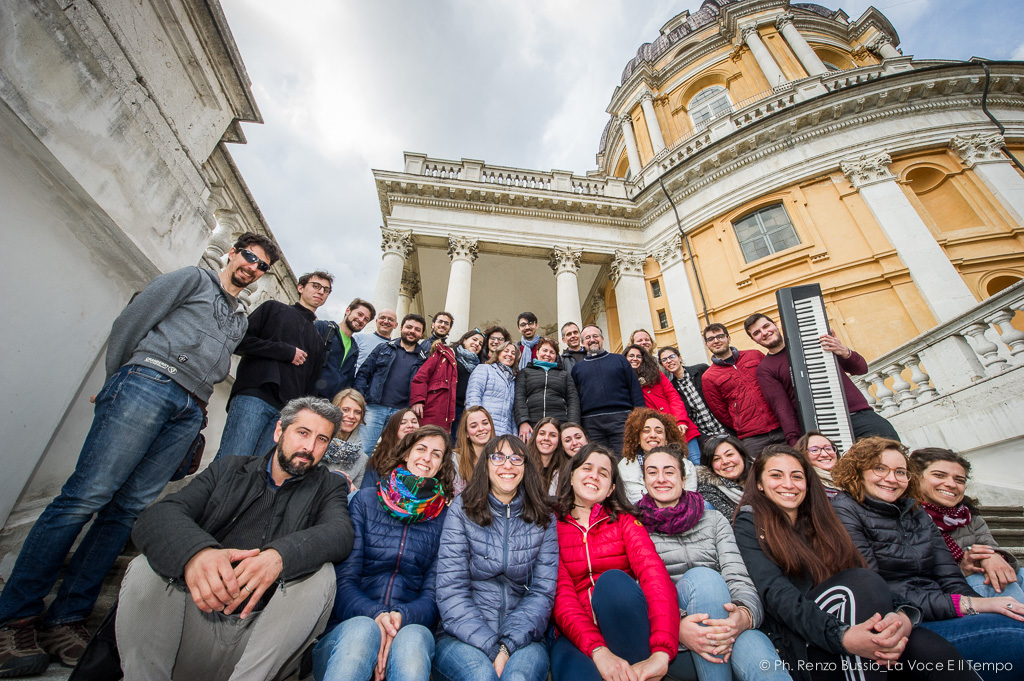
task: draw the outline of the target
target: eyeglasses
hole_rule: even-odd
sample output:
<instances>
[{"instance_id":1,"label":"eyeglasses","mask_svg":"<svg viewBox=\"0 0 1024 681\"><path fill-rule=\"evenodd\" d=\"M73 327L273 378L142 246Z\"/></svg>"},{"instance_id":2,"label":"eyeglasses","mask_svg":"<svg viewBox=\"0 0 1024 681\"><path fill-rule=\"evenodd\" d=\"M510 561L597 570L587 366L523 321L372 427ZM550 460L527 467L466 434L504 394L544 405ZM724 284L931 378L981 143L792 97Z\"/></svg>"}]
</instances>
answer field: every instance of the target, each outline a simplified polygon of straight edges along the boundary
<instances>
[{"instance_id":1,"label":"eyeglasses","mask_svg":"<svg viewBox=\"0 0 1024 681\"><path fill-rule=\"evenodd\" d=\"M258 270L265 273L271 268L270 264L262 260L252 252L246 248L242 248L239 252L246 261L250 264L256 264Z\"/></svg>"},{"instance_id":2,"label":"eyeglasses","mask_svg":"<svg viewBox=\"0 0 1024 681\"><path fill-rule=\"evenodd\" d=\"M705 342L708 343L714 342L726 339L729 337L727 334L721 333L723 334L718 334L713 336L709 336L705 338Z\"/></svg>"},{"instance_id":3,"label":"eyeglasses","mask_svg":"<svg viewBox=\"0 0 1024 681\"><path fill-rule=\"evenodd\" d=\"M667 361L678 360L679 356L675 354L671 353L668 353L661 355L660 360L663 364Z\"/></svg>"},{"instance_id":4,"label":"eyeglasses","mask_svg":"<svg viewBox=\"0 0 1024 681\"><path fill-rule=\"evenodd\" d=\"M332 289L330 285L324 285L317 282L310 281L307 285L317 292L323 292L327 294L331 293Z\"/></svg>"},{"instance_id":5,"label":"eyeglasses","mask_svg":"<svg viewBox=\"0 0 1024 681\"><path fill-rule=\"evenodd\" d=\"M831 445L825 445L821 446L812 446L808 447L808 454L816 455L822 452L831 454L835 454L837 451L835 447Z\"/></svg>"},{"instance_id":6,"label":"eyeglasses","mask_svg":"<svg viewBox=\"0 0 1024 681\"><path fill-rule=\"evenodd\" d=\"M515 466L521 466L525 464L525 459L523 456L516 454L508 454L498 451L490 454L489 458L490 462L496 466L500 466L504 464L506 460L510 462Z\"/></svg>"},{"instance_id":7,"label":"eyeglasses","mask_svg":"<svg viewBox=\"0 0 1024 681\"><path fill-rule=\"evenodd\" d=\"M891 468L885 464L879 463L872 468L873 472L880 478L886 478L890 472L894 473L897 480L905 481L909 479L909 473L907 469L903 468Z\"/></svg>"}]
</instances>

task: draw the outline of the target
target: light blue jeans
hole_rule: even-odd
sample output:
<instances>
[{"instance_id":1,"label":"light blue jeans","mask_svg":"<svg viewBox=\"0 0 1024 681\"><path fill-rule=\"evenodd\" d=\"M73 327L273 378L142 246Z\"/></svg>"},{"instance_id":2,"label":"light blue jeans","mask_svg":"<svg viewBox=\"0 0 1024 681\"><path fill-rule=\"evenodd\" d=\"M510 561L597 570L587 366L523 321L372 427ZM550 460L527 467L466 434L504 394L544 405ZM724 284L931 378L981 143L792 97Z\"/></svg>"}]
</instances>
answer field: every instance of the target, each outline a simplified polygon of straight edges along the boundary
<instances>
[{"instance_id":1,"label":"light blue jeans","mask_svg":"<svg viewBox=\"0 0 1024 681\"><path fill-rule=\"evenodd\" d=\"M279 410L272 405L256 397L248 395L237 395L231 399L227 417L222 433L220 445L215 460L227 455L254 456L264 456L276 446L273 437L280 414Z\"/></svg>"},{"instance_id":2,"label":"light blue jeans","mask_svg":"<svg viewBox=\"0 0 1024 681\"><path fill-rule=\"evenodd\" d=\"M996 592L994 588L989 585L985 584L985 577L984 573L976 573L971 575L966 578L969 585L982 597L986 597L1009 596L1020 602L1024 603L1024 568L1017 570L1017 582L1014 584L1008 584L1003 590L1001 594Z\"/></svg>"},{"instance_id":3,"label":"light blue jeans","mask_svg":"<svg viewBox=\"0 0 1024 681\"><path fill-rule=\"evenodd\" d=\"M392 416L399 411L399 408L393 408L378 404L366 404L365 422L359 429L363 445L363 450L368 456L372 453L381 433Z\"/></svg>"},{"instance_id":4,"label":"light blue jeans","mask_svg":"<svg viewBox=\"0 0 1024 681\"><path fill-rule=\"evenodd\" d=\"M695 653L690 653L700 681L729 681L734 677L740 681L751 681L763 679L790 679L783 666L772 644L765 634L756 629L748 629L740 634L735 641L729 663L712 663ZM723 605L732 601L725 579L717 571L704 567L695 567L688 570L676 584L680 607L689 614L706 613L713 619L725 619L728 614Z\"/></svg>"},{"instance_id":5,"label":"light blue jeans","mask_svg":"<svg viewBox=\"0 0 1024 681\"><path fill-rule=\"evenodd\" d=\"M996 680L1007 678L1007 670L1012 676L1024 668L1024 623L999 614L984 613L952 619L922 622L921 626L940 635L953 645L963 658L985 665L977 670L981 678Z\"/></svg>"},{"instance_id":6,"label":"light blue jeans","mask_svg":"<svg viewBox=\"0 0 1024 681\"><path fill-rule=\"evenodd\" d=\"M700 465L701 452L697 436L687 443L687 458L695 467Z\"/></svg>"},{"instance_id":7,"label":"light blue jeans","mask_svg":"<svg viewBox=\"0 0 1024 681\"><path fill-rule=\"evenodd\" d=\"M435 681L499 681L498 676L491 661L485 653L477 648L450 636L443 636L436 644L433 669ZM549 662L547 649L542 642L534 642L515 651L505 665L500 681L545 681L548 674Z\"/></svg>"},{"instance_id":8,"label":"light blue jeans","mask_svg":"<svg viewBox=\"0 0 1024 681\"><path fill-rule=\"evenodd\" d=\"M170 378L148 367L125 365L108 380L96 398L94 418L72 475L36 522L23 545L13 571L0 596L0 623L42 613L45 598L56 582L68 552L86 523L95 516L95 520L68 564L59 592L45 616L46 626L81 621L91 612L105 577L127 541L137 515L158 496L176 470L199 431L203 417L200 406L193 397Z\"/></svg>"},{"instance_id":9,"label":"light blue jeans","mask_svg":"<svg viewBox=\"0 0 1024 681\"><path fill-rule=\"evenodd\" d=\"M358 615L342 622L320 639L313 651L315 681L369 681L373 676L381 641L380 627L372 618ZM428 681L431 673L431 662L434 652L434 637L431 631L419 624L408 624L401 627L391 646L387 661L386 674L387 681Z\"/></svg>"}]
</instances>

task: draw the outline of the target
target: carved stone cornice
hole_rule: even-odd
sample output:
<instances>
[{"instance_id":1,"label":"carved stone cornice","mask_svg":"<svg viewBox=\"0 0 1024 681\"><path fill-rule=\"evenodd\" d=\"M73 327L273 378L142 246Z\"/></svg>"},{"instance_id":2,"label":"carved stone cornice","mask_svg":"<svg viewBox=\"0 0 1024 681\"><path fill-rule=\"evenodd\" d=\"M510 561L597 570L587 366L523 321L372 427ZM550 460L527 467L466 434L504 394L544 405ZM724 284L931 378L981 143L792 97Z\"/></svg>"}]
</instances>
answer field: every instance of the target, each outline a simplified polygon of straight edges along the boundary
<instances>
[{"instance_id":1,"label":"carved stone cornice","mask_svg":"<svg viewBox=\"0 0 1024 681\"><path fill-rule=\"evenodd\" d=\"M793 14L789 13L785 13L778 16L775 20L774 24L777 30L781 32L785 25L794 23L795 18Z\"/></svg>"},{"instance_id":2,"label":"carved stone cornice","mask_svg":"<svg viewBox=\"0 0 1024 681\"><path fill-rule=\"evenodd\" d=\"M842 172L856 189L885 181L894 180L894 176L889 172L888 167L893 161L887 153L883 152L873 156L863 155L856 159L840 162L840 167Z\"/></svg>"},{"instance_id":3,"label":"carved stone cornice","mask_svg":"<svg viewBox=\"0 0 1024 681\"><path fill-rule=\"evenodd\" d=\"M968 136L955 135L951 140L949 146L958 154L966 168L973 168L977 163L996 162L1008 162L1009 160L1002 152L1005 142L1003 136L998 134L987 135L983 134L975 134Z\"/></svg>"},{"instance_id":4,"label":"carved stone cornice","mask_svg":"<svg viewBox=\"0 0 1024 681\"><path fill-rule=\"evenodd\" d=\"M647 256L643 252L632 251L616 250L610 267L611 271L610 277L613 285L617 285L623 276L643 276L643 266Z\"/></svg>"},{"instance_id":5,"label":"carved stone cornice","mask_svg":"<svg viewBox=\"0 0 1024 681\"><path fill-rule=\"evenodd\" d=\"M403 272L399 290L400 295L412 299L417 295L421 288L419 274L406 270Z\"/></svg>"},{"instance_id":6,"label":"carved stone cornice","mask_svg":"<svg viewBox=\"0 0 1024 681\"><path fill-rule=\"evenodd\" d=\"M578 250L572 250L566 247L556 246L552 251L549 261L549 265L556 277L561 274L566 273L570 273L575 276L579 270L582 251Z\"/></svg>"},{"instance_id":7,"label":"carved stone cornice","mask_svg":"<svg viewBox=\"0 0 1024 681\"><path fill-rule=\"evenodd\" d=\"M461 260L465 260L472 264L478 257L478 240L461 236L448 235L448 254L450 261Z\"/></svg>"},{"instance_id":8,"label":"carved stone cornice","mask_svg":"<svg viewBox=\"0 0 1024 681\"><path fill-rule=\"evenodd\" d=\"M676 234L666 242L654 250L652 254L663 270L668 267L682 260L682 243L680 235Z\"/></svg>"},{"instance_id":9,"label":"carved stone cornice","mask_svg":"<svg viewBox=\"0 0 1024 681\"><path fill-rule=\"evenodd\" d=\"M403 260L408 258L411 254L413 249L412 235L411 230L399 230L381 226L382 236L381 249L385 254L392 253L399 255Z\"/></svg>"}]
</instances>

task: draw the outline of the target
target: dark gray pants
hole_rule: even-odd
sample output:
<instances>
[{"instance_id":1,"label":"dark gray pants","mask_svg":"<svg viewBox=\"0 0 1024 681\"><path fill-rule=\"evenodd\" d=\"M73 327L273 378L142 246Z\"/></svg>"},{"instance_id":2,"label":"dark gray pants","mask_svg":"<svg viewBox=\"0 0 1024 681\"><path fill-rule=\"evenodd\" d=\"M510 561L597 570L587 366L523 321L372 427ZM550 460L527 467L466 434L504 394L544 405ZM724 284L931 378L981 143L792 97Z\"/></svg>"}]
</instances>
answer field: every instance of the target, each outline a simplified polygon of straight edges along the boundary
<instances>
[{"instance_id":1,"label":"dark gray pants","mask_svg":"<svg viewBox=\"0 0 1024 681\"><path fill-rule=\"evenodd\" d=\"M765 433L740 439L746 450L749 457L747 463L752 464L764 448L772 444L787 444L786 438L781 428L776 429Z\"/></svg>"},{"instance_id":2,"label":"dark gray pants","mask_svg":"<svg viewBox=\"0 0 1024 681\"><path fill-rule=\"evenodd\" d=\"M875 436L887 438L899 441L900 437L890 422L872 409L868 409L851 413L850 419L855 441L866 437Z\"/></svg>"}]
</instances>

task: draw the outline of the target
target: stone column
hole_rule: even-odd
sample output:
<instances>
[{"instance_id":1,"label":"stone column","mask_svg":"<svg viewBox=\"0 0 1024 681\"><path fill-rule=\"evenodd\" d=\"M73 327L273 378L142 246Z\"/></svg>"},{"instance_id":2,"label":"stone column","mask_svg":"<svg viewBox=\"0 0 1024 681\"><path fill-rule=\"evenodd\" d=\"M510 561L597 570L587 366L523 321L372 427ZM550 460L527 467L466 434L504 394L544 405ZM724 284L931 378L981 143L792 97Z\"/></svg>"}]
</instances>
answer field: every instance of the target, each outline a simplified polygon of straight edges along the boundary
<instances>
[{"instance_id":1,"label":"stone column","mask_svg":"<svg viewBox=\"0 0 1024 681\"><path fill-rule=\"evenodd\" d=\"M449 235L448 255L451 261L451 265L444 309L452 313L454 320L448 337L456 339L468 330L471 298L472 266L478 256L477 240L461 236Z\"/></svg>"},{"instance_id":2,"label":"stone column","mask_svg":"<svg viewBox=\"0 0 1024 681\"><path fill-rule=\"evenodd\" d=\"M792 14L786 13L776 19L775 25L802 65L810 76L820 75L827 72L827 68L796 27L794 23L794 18Z\"/></svg>"},{"instance_id":3,"label":"stone column","mask_svg":"<svg viewBox=\"0 0 1024 681\"><path fill-rule=\"evenodd\" d=\"M751 51L758 65L772 88L776 87L788 81L764 44L756 26L748 26L741 31L742 39Z\"/></svg>"},{"instance_id":4,"label":"stone column","mask_svg":"<svg viewBox=\"0 0 1024 681\"><path fill-rule=\"evenodd\" d=\"M401 230L381 227L382 238L381 247L383 253L381 266L371 302L378 311L384 309L397 309L398 305L399 293L405 262L413 250L412 235L411 230ZM366 326L367 332L374 332L376 324L372 322Z\"/></svg>"},{"instance_id":5,"label":"stone column","mask_svg":"<svg viewBox=\"0 0 1024 681\"><path fill-rule=\"evenodd\" d=\"M626 148L632 180L638 178L642 167L633 128L632 119L628 113L619 116L620 125Z\"/></svg>"},{"instance_id":6,"label":"stone column","mask_svg":"<svg viewBox=\"0 0 1024 681\"><path fill-rule=\"evenodd\" d=\"M420 279L417 273L406 270L407 271L403 271L401 282L399 289L398 302L396 310L396 316L399 321L407 314L411 312L413 307L413 302L420 289Z\"/></svg>"},{"instance_id":7,"label":"stone column","mask_svg":"<svg viewBox=\"0 0 1024 681\"><path fill-rule=\"evenodd\" d=\"M573 322L582 327L582 318L580 312L580 302L577 277L580 265L581 251L556 246L551 253L549 264L556 277L556 310L558 327L556 333L560 334L561 326L568 322Z\"/></svg>"},{"instance_id":8,"label":"stone column","mask_svg":"<svg viewBox=\"0 0 1024 681\"><path fill-rule=\"evenodd\" d=\"M650 139L651 140L654 154L656 156L666 148L664 140L653 105L653 95L649 90L645 90L640 96L640 104L645 116L646 124Z\"/></svg>"},{"instance_id":9,"label":"stone column","mask_svg":"<svg viewBox=\"0 0 1024 681\"><path fill-rule=\"evenodd\" d=\"M982 180L1000 203L1011 215L1018 225L1024 225L1024 180L1003 151L1004 137L996 134L990 135L976 134L966 137L958 135L952 138L950 146L959 156L966 167L973 170Z\"/></svg>"},{"instance_id":10,"label":"stone column","mask_svg":"<svg viewBox=\"0 0 1024 681\"><path fill-rule=\"evenodd\" d=\"M900 52L891 44L891 39L887 36L881 33L864 45L867 49L883 59L896 58L902 56Z\"/></svg>"},{"instance_id":11,"label":"stone column","mask_svg":"<svg viewBox=\"0 0 1024 681\"><path fill-rule=\"evenodd\" d=\"M664 293L668 298L676 339L676 343L685 364L706 363L708 359L701 331L702 327L691 291L686 269L686 265L683 259L681 237L677 235L653 252L653 256L660 264Z\"/></svg>"},{"instance_id":12,"label":"stone column","mask_svg":"<svg viewBox=\"0 0 1024 681\"><path fill-rule=\"evenodd\" d=\"M641 327L653 332L651 318L643 272L643 266L646 258L644 253L639 252L616 250L611 266L611 280L615 289L621 341L624 345L632 332Z\"/></svg>"},{"instance_id":13,"label":"stone column","mask_svg":"<svg viewBox=\"0 0 1024 681\"><path fill-rule=\"evenodd\" d=\"M859 192L875 219L905 265L923 298L938 322L947 321L975 306L977 301L963 280L888 170L891 160L888 154L882 153L841 162L841 170Z\"/></svg>"}]
</instances>

